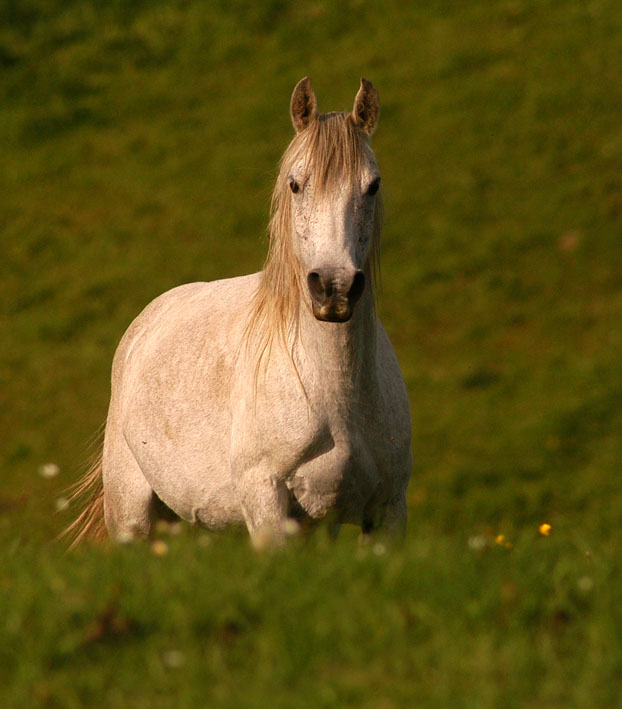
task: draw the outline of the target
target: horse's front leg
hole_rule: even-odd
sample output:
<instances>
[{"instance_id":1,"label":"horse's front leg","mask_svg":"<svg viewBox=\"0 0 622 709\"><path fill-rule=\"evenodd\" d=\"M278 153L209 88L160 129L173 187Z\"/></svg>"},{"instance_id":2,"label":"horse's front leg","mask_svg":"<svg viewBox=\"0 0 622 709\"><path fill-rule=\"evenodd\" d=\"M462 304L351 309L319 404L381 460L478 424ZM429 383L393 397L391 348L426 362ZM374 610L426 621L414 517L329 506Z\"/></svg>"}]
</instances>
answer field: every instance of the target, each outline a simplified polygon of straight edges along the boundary
<instances>
[{"instance_id":1,"label":"horse's front leg","mask_svg":"<svg viewBox=\"0 0 622 709\"><path fill-rule=\"evenodd\" d=\"M366 510L361 527L364 535L380 533L392 540L398 541L403 539L405 535L408 512L407 505L406 496L404 492L388 502L380 509L373 510L373 508Z\"/></svg>"},{"instance_id":2,"label":"horse's front leg","mask_svg":"<svg viewBox=\"0 0 622 709\"><path fill-rule=\"evenodd\" d=\"M268 466L260 464L242 470L235 476L238 498L253 545L257 547L263 547L269 544L281 544L284 539L284 523L286 519L289 505L289 491L283 479L279 479Z\"/></svg>"},{"instance_id":3,"label":"horse's front leg","mask_svg":"<svg viewBox=\"0 0 622 709\"><path fill-rule=\"evenodd\" d=\"M383 517L380 529L392 538L398 540L402 540L405 536L408 512L406 496L405 493L390 501L385 508Z\"/></svg>"}]
</instances>

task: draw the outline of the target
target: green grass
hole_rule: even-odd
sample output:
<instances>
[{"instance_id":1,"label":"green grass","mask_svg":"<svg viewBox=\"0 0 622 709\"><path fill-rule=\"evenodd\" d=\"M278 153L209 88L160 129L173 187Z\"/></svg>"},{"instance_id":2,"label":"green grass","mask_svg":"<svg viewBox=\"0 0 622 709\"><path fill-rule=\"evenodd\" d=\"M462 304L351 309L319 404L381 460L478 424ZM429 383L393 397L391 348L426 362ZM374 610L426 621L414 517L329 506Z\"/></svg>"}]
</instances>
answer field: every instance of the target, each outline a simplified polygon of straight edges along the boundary
<instances>
[{"instance_id":1,"label":"green grass","mask_svg":"<svg viewBox=\"0 0 622 709\"><path fill-rule=\"evenodd\" d=\"M570 529L558 538L537 538L537 533L524 532L510 551L490 541L482 551L473 550L451 538L412 534L404 548L391 552L377 544L361 547L350 537L333 546L322 536L274 555L256 555L241 537L213 537L207 547L199 543L205 538L187 534L171 539L168 556L154 557L145 544L105 553L88 549L62 560L57 553L31 548L4 561L1 577L7 646L0 657L11 685L3 705L169 707L175 706L378 707L425 706L618 706L621 673L619 588L622 581L618 560L606 549L587 555L585 541Z\"/></svg>"},{"instance_id":2,"label":"green grass","mask_svg":"<svg viewBox=\"0 0 622 709\"><path fill-rule=\"evenodd\" d=\"M600 707L621 705L622 411L622 201L620 188L622 91L622 9L614 1L526 0L418 3L183 1L140 3L42 0L7 1L0 6L0 580L0 694L3 706L277 706ZM111 355L129 322L151 298L179 283L244 274L262 266L269 197L279 157L291 136L287 102L297 79L311 75L322 110L349 109L362 74L378 86L383 111L374 144L383 175L386 206L380 312L397 350L412 401L414 458L408 537L403 547L381 555L358 545L353 531L332 546L323 535L273 556L254 555L242 533L217 537L206 547L192 530L170 540L170 554L157 559L147 546L84 550L68 555L51 542L72 514L54 512L64 486L76 479L87 441L106 416ZM45 481L36 470L50 460L60 465L60 476ZM543 520L554 526L550 538L537 535ZM498 533L513 542L509 549L493 543ZM472 538L487 540L484 550L473 550Z\"/></svg>"}]
</instances>

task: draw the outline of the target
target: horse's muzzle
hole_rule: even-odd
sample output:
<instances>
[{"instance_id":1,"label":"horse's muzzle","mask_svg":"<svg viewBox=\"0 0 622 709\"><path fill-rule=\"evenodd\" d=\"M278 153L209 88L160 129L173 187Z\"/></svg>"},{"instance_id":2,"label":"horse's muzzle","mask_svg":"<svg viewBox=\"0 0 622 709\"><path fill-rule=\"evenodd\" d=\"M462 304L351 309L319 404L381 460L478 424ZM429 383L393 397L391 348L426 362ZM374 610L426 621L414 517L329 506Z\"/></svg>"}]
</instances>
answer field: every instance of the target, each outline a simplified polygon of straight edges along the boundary
<instances>
[{"instance_id":1,"label":"horse's muzzle","mask_svg":"<svg viewBox=\"0 0 622 709\"><path fill-rule=\"evenodd\" d=\"M365 274L361 269L353 272L348 272L343 269L335 269L321 268L309 272L307 279L308 286L311 296L313 313L318 320L332 322L347 322L352 316L354 306L361 296L365 287Z\"/></svg>"}]
</instances>

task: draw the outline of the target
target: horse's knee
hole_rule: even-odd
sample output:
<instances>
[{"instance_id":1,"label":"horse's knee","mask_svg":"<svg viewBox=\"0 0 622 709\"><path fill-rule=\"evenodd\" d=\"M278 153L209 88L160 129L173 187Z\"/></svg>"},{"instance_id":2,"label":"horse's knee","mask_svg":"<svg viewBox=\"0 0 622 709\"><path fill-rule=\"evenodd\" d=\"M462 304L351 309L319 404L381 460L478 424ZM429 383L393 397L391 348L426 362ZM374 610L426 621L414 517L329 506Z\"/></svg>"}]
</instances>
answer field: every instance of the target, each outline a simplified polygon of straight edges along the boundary
<instances>
[{"instance_id":1,"label":"horse's knee","mask_svg":"<svg viewBox=\"0 0 622 709\"><path fill-rule=\"evenodd\" d=\"M260 468L252 468L239 475L236 483L236 487L239 501L249 533L254 541L257 534L262 530L270 529L272 534L280 535L283 523L286 518L289 505L289 492L284 482Z\"/></svg>"},{"instance_id":2,"label":"horse's knee","mask_svg":"<svg viewBox=\"0 0 622 709\"><path fill-rule=\"evenodd\" d=\"M383 533L393 538L403 538L406 530L407 514L407 506L405 494L388 502L382 507L375 507L367 509L361 523L361 530L364 535L368 535L377 532Z\"/></svg>"},{"instance_id":3,"label":"horse's knee","mask_svg":"<svg viewBox=\"0 0 622 709\"><path fill-rule=\"evenodd\" d=\"M382 523L382 528L386 533L395 538L402 538L405 536L407 519L408 514L406 496L404 495L392 501L386 506Z\"/></svg>"}]
</instances>

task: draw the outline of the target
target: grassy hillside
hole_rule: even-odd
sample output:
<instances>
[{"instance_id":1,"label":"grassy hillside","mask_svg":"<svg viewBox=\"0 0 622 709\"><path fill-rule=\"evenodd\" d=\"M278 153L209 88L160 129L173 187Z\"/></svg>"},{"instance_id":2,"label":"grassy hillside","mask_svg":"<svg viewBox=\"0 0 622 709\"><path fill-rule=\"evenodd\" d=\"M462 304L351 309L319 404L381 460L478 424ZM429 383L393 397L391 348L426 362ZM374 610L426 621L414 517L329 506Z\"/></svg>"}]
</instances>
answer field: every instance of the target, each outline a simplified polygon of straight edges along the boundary
<instances>
[{"instance_id":1,"label":"grassy hillside","mask_svg":"<svg viewBox=\"0 0 622 709\"><path fill-rule=\"evenodd\" d=\"M620 578L622 498L622 193L620 183L622 152L622 9L614 1L528 0L404 3L179 0L166 2L6 0L0 4L0 579L3 592L0 644L7 706L371 706L618 706L620 690ZM383 175L386 206L380 312L397 350L411 397L415 462L410 490L410 525L405 546L390 553L358 546L351 531L334 547L320 537L274 557L256 557L241 534L211 540L190 531L169 540L170 554L156 558L148 547L83 550L69 557L49 542L71 517L71 509L56 514L63 488L77 477L88 440L106 416L111 356L128 323L154 296L179 283L237 275L261 268L268 204L278 160L291 135L288 100L297 79L310 74L322 110L349 110L362 74L379 88L383 114L373 143ZM48 480L37 472L48 461L59 465L60 475ZM537 533L545 520L554 528L549 538Z\"/></svg>"}]
</instances>

